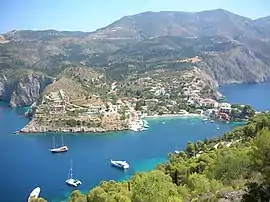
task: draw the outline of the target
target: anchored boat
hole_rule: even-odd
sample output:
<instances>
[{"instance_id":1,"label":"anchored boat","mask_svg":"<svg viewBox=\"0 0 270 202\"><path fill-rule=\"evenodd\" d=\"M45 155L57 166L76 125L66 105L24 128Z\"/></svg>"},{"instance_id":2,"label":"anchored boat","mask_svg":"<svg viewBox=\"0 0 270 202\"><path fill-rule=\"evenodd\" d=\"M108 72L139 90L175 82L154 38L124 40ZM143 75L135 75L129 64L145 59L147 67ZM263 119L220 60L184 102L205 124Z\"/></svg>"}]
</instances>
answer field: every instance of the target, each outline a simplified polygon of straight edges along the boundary
<instances>
[{"instance_id":1,"label":"anchored boat","mask_svg":"<svg viewBox=\"0 0 270 202\"><path fill-rule=\"evenodd\" d=\"M63 135L61 135L62 142L62 146L57 148L55 146L55 139L53 135L53 147L54 145L53 149L51 149L49 150L53 153L57 153L66 152L68 151L68 147L64 145L63 139Z\"/></svg>"},{"instance_id":2,"label":"anchored boat","mask_svg":"<svg viewBox=\"0 0 270 202\"><path fill-rule=\"evenodd\" d=\"M70 163L70 168L68 178L65 182L67 183L65 184L71 185L69 186L77 187L83 183L79 180L78 179L74 179L73 177L72 168L72 160Z\"/></svg>"},{"instance_id":3,"label":"anchored boat","mask_svg":"<svg viewBox=\"0 0 270 202\"><path fill-rule=\"evenodd\" d=\"M110 164L116 167L124 169L128 169L129 168L129 164L125 161L119 161L111 160L110 162L112 163Z\"/></svg>"},{"instance_id":4,"label":"anchored boat","mask_svg":"<svg viewBox=\"0 0 270 202\"><path fill-rule=\"evenodd\" d=\"M39 195L41 190L40 187L37 187L33 190L32 191L29 196L28 198L28 202L32 201L31 200L31 198L38 198Z\"/></svg>"}]
</instances>

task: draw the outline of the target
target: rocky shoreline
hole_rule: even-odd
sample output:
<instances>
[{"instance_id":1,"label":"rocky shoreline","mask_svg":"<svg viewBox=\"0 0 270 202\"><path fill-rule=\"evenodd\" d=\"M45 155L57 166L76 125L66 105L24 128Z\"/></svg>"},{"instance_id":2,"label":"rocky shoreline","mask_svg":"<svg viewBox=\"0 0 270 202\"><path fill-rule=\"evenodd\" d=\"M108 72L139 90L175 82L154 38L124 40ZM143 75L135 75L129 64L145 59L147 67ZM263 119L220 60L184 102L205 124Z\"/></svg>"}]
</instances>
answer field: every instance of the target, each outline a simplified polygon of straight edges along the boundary
<instances>
[{"instance_id":1,"label":"rocky shoreline","mask_svg":"<svg viewBox=\"0 0 270 202\"><path fill-rule=\"evenodd\" d=\"M102 133L114 131L122 131L127 130L129 129L125 127L121 127L112 129L106 129L99 127L70 127L60 128L62 127L57 128L46 126L42 126L36 123L32 122L31 122L28 124L20 130L15 132L17 133L15 134L22 134L41 133L51 133L49 132L56 133Z\"/></svg>"}]
</instances>

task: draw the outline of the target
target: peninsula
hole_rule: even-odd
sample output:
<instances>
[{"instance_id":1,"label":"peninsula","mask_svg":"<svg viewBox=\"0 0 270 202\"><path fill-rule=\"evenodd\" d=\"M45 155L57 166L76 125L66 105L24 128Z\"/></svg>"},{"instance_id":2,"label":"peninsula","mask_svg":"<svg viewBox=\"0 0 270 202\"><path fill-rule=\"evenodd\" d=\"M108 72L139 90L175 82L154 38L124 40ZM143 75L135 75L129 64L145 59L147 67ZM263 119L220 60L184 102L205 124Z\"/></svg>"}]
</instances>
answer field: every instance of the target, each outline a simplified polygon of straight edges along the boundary
<instances>
[{"instance_id":1,"label":"peninsula","mask_svg":"<svg viewBox=\"0 0 270 202\"><path fill-rule=\"evenodd\" d=\"M140 121L142 117L162 115L185 115L191 113L199 115L203 115L202 107L219 106L215 100L221 98L221 94L217 91L216 86L210 77L206 75L199 69L195 67L188 70L176 72L174 71L156 70L138 75L132 75L121 82L117 82L110 79L99 71L93 69L80 67L69 68L64 71L47 86L38 101L32 105L27 113L31 120L20 132L25 133L60 132L101 132L123 130L127 130ZM209 97L213 99L203 99Z\"/></svg>"},{"instance_id":2,"label":"peninsula","mask_svg":"<svg viewBox=\"0 0 270 202\"><path fill-rule=\"evenodd\" d=\"M13 30L0 36L0 100L9 102L12 107L33 105L27 114L31 117L31 122L20 131L25 133L40 132L100 132L129 129L131 125L137 124L142 116L172 115L191 113L202 114L202 110L215 115L228 119L231 111L229 104L220 102L221 94L216 90L219 85L248 82L262 82L270 79L270 58L267 54L270 50L270 37L268 31L268 18L253 20L237 15L225 10L219 9L194 13L178 12L147 12L136 15L124 17L109 25L94 32L65 32L53 30L36 31L26 30ZM236 117L243 118L242 107L238 107L233 113Z\"/></svg>"}]
</instances>

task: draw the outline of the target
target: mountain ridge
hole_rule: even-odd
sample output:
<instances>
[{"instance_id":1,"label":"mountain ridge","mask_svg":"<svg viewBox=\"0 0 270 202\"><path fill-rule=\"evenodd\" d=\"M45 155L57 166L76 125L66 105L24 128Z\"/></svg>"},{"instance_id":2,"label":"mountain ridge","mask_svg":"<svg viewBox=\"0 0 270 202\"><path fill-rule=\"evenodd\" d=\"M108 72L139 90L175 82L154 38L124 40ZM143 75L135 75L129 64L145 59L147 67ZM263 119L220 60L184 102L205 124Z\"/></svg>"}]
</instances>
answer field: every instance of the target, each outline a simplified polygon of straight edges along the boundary
<instances>
[{"instance_id":1,"label":"mountain ridge","mask_svg":"<svg viewBox=\"0 0 270 202\"><path fill-rule=\"evenodd\" d=\"M168 69L178 71L196 66L211 76L214 81L220 85L233 83L252 82L262 82L270 79L270 31L270 17L261 18L256 20L240 16L222 9L197 12L192 13L176 11L146 12L121 18L107 26L92 32L75 32L51 30L37 31L18 31L14 30L0 36L0 69L20 69L41 72L51 77L56 77L69 67L80 67L102 69L112 80L121 80L131 75L159 69ZM199 61L195 63L189 62L198 57Z\"/></svg>"}]
</instances>

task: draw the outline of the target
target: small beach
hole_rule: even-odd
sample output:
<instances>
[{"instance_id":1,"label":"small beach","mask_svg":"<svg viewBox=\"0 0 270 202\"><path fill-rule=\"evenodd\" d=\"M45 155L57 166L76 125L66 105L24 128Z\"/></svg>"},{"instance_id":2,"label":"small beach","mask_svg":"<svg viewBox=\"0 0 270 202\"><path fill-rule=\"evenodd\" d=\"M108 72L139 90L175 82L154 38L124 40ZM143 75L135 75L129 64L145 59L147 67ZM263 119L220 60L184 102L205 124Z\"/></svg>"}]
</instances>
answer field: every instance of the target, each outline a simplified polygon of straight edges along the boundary
<instances>
[{"instance_id":1,"label":"small beach","mask_svg":"<svg viewBox=\"0 0 270 202\"><path fill-rule=\"evenodd\" d=\"M185 114L171 114L155 115L148 115L143 117L143 118L151 120L149 119L163 119L178 118L205 118L206 116L201 114L189 113Z\"/></svg>"}]
</instances>

